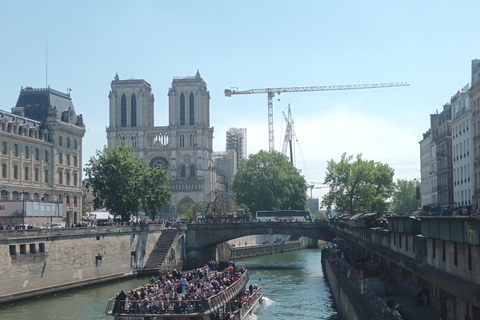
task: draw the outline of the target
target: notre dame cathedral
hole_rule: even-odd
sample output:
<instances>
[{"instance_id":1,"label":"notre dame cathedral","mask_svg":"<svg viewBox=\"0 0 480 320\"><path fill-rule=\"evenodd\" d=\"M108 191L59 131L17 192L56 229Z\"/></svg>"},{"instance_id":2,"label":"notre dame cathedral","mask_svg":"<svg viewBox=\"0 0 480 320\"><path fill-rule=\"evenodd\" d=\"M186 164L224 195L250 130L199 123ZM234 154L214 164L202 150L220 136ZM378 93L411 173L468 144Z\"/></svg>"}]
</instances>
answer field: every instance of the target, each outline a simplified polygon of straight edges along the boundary
<instances>
[{"instance_id":1,"label":"notre dame cathedral","mask_svg":"<svg viewBox=\"0 0 480 320\"><path fill-rule=\"evenodd\" d=\"M111 84L111 90L109 94L110 107L109 112L110 118L107 133L108 147L119 145L129 146L152 167L161 165L168 170L172 181L171 187L172 193L171 201L165 207L162 213L181 213L182 204L194 202L211 202L217 192L228 191L228 186L236 170L237 164L235 151L230 150L214 157L213 148L213 135L214 129L210 125L210 96L205 82L197 71L197 75L181 78L174 78L168 93L169 99L169 126L154 126L154 97L150 83L140 79L134 79L120 80L117 74Z\"/></svg>"}]
</instances>

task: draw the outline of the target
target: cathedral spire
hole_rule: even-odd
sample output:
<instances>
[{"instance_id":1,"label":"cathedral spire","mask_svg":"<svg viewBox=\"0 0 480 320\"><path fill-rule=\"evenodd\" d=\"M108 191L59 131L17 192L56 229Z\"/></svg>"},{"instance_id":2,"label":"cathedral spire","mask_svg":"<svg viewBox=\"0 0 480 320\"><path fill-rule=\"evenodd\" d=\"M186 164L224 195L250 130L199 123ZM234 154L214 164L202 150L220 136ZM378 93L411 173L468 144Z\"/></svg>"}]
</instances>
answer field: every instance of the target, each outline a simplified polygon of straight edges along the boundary
<instances>
[{"instance_id":1,"label":"cathedral spire","mask_svg":"<svg viewBox=\"0 0 480 320\"><path fill-rule=\"evenodd\" d=\"M118 72L117 72L114 78L115 81L119 81L119 79Z\"/></svg>"},{"instance_id":2,"label":"cathedral spire","mask_svg":"<svg viewBox=\"0 0 480 320\"><path fill-rule=\"evenodd\" d=\"M201 78L200 74L198 69L197 68L196 78L199 79Z\"/></svg>"}]
</instances>

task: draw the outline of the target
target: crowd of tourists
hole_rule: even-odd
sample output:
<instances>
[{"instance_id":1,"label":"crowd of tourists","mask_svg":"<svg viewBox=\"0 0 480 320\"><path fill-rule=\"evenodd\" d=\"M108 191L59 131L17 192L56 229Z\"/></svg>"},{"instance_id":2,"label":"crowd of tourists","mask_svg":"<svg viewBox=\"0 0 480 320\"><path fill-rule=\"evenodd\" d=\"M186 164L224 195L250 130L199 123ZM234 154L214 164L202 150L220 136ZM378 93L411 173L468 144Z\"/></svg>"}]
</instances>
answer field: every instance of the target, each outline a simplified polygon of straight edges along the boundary
<instances>
[{"instance_id":1,"label":"crowd of tourists","mask_svg":"<svg viewBox=\"0 0 480 320\"><path fill-rule=\"evenodd\" d=\"M115 297L115 302L113 313L144 314L173 313L177 314L194 312L199 313L204 313L207 309L207 300L211 297L221 292L237 281L244 273L246 269L242 266L237 268L234 261L210 261L204 267L183 273L175 269L165 276L159 276L156 280L154 276L147 284L125 293L123 290Z\"/></svg>"}]
</instances>

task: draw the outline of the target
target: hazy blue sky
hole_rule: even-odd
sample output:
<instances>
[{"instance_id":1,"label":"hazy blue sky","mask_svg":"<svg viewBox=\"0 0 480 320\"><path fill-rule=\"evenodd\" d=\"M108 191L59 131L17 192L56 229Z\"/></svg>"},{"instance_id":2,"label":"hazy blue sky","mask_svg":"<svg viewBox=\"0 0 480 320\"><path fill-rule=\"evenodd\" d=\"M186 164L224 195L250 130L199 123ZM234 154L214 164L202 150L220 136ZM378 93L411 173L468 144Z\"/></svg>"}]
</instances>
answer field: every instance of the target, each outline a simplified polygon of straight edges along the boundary
<instances>
[{"instance_id":1,"label":"hazy blue sky","mask_svg":"<svg viewBox=\"0 0 480 320\"><path fill-rule=\"evenodd\" d=\"M274 103L275 148L281 149L283 134L282 112L291 104L297 138L296 163L309 181L322 182L328 159L338 160L343 152L350 154L363 153L363 158L387 163L395 169L395 179L420 177L419 142L429 126L429 114L441 109L457 91L471 81L471 60L480 58L479 17L480 1L360 1L356 0L278 1L3 1L0 5L0 86L1 90L0 109L10 111L16 102L21 86L45 87L45 48L48 41L48 86L63 92L70 88L76 112L83 115L87 130L83 142L83 163L106 144L105 129L108 125L108 95L111 83L117 71L120 79L135 78L144 79L151 84L155 97L155 125L168 125L168 90L174 77L194 75L199 68L211 94L211 125L215 127L214 151L225 150L225 131L230 127L245 127L248 131L248 154L268 148L267 95L263 94L224 97L224 89L237 86L240 90L274 87L315 86L392 82L409 82L411 87L331 92L283 93ZM324 190L316 190L318 197Z\"/></svg>"}]
</instances>

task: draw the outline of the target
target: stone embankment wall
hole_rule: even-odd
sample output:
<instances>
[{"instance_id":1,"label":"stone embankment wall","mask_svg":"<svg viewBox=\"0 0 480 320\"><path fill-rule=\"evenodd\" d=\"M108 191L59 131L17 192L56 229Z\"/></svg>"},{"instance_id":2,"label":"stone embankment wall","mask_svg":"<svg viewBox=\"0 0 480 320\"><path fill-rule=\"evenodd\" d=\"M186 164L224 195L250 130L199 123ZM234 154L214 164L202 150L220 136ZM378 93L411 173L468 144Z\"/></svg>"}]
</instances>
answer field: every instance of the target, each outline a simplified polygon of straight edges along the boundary
<instances>
[{"instance_id":1,"label":"stone embankment wall","mask_svg":"<svg viewBox=\"0 0 480 320\"><path fill-rule=\"evenodd\" d=\"M311 246L308 238L303 237L299 240L295 241L286 242L282 244L268 244L254 245L238 247L233 247L227 243L223 243L217 246L217 259L221 259L232 260L243 258L258 256L271 254L304 249Z\"/></svg>"},{"instance_id":2,"label":"stone embankment wall","mask_svg":"<svg viewBox=\"0 0 480 320\"><path fill-rule=\"evenodd\" d=\"M335 261L330 261L324 250L322 253L322 265L324 273L324 276L328 283L338 312L339 320L359 320L374 319L375 317L370 310L367 309L353 291L348 286L345 279L338 272L338 268L335 264Z\"/></svg>"},{"instance_id":3,"label":"stone embankment wall","mask_svg":"<svg viewBox=\"0 0 480 320\"><path fill-rule=\"evenodd\" d=\"M41 229L0 232L0 303L89 284L132 275L135 270L142 268L149 256L162 232L163 225L135 226L59 229ZM179 260L176 256L172 260Z\"/></svg>"}]
</instances>

